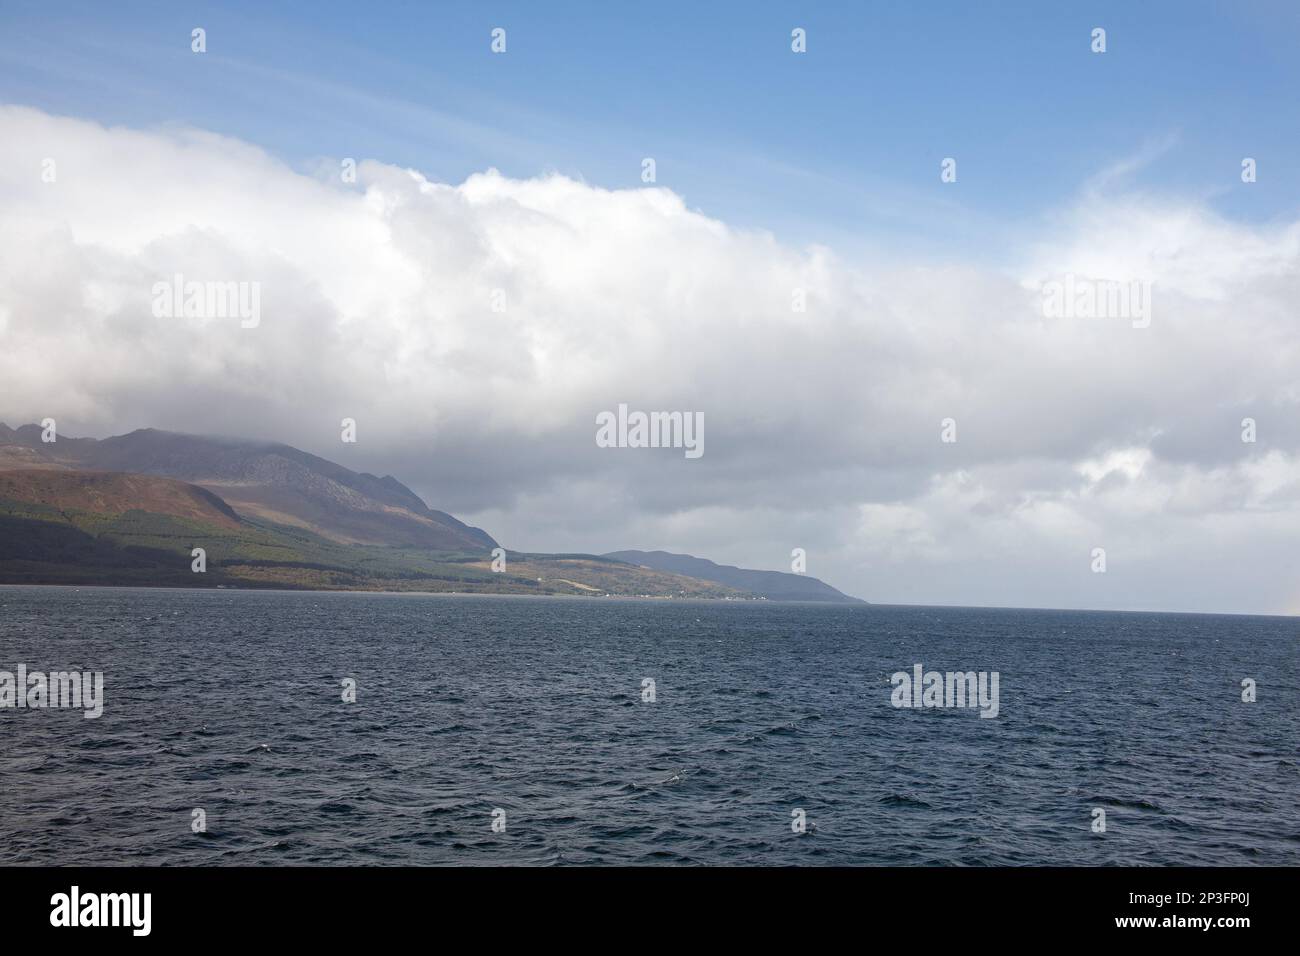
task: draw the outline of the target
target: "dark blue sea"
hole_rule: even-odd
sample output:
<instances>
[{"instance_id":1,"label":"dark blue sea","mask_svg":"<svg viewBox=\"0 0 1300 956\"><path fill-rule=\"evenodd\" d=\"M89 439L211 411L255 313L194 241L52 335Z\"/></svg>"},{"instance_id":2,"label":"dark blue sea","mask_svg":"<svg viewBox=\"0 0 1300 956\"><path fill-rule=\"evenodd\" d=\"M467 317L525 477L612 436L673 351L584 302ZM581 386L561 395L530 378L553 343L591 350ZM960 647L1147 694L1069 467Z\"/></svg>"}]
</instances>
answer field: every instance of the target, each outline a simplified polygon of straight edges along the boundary
<instances>
[{"instance_id":1,"label":"dark blue sea","mask_svg":"<svg viewBox=\"0 0 1300 956\"><path fill-rule=\"evenodd\" d=\"M103 717L86 720L78 710L0 709L0 864L601 864L916 865L1300 864L1300 619L1023 610L321 593L0 587L0 670L99 670L105 680ZM999 715L985 719L973 708L895 708L889 675L920 663L926 670L999 672ZM343 679L356 680L356 702L343 701ZM1241 700L1246 677L1256 681L1256 701ZM1105 811L1106 833L1093 832L1096 808ZM196 808L205 815L206 831L193 832ZM643 700L644 680L654 680L654 701ZM791 828L802 809L806 831Z\"/></svg>"}]
</instances>

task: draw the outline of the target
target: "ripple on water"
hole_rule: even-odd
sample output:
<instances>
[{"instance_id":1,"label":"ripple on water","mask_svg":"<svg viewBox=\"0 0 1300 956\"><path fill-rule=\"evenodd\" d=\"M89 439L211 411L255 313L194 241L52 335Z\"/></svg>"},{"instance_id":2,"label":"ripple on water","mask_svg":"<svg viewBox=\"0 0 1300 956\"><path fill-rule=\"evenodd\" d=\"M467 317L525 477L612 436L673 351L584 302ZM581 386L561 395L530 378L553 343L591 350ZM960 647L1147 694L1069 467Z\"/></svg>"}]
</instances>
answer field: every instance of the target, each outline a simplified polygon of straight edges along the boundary
<instances>
[{"instance_id":1,"label":"ripple on water","mask_svg":"<svg viewBox=\"0 0 1300 956\"><path fill-rule=\"evenodd\" d=\"M51 711L4 715L7 752L0 766L1 863L330 864L347 863L587 865L594 864L1300 864L1300 775L1291 742L1300 738L1300 695L1274 694L1266 706L1242 704L1234 675L1250 675L1264 688L1300 685L1294 624L1290 619L909 608L239 592L5 588L0 641L10 663L48 670L79 666L105 672L105 714L90 721ZM892 708L890 674L919 664L941 670L998 670L1002 696L999 716ZM1089 832L1095 807L1108 811L1105 840ZM208 831L190 833L190 807L207 811ZM357 702L340 701L343 677L357 679ZM656 702L640 699L645 677L656 680ZM790 828L796 808L810 824L802 835ZM505 832L492 830L497 810L505 812Z\"/></svg>"}]
</instances>

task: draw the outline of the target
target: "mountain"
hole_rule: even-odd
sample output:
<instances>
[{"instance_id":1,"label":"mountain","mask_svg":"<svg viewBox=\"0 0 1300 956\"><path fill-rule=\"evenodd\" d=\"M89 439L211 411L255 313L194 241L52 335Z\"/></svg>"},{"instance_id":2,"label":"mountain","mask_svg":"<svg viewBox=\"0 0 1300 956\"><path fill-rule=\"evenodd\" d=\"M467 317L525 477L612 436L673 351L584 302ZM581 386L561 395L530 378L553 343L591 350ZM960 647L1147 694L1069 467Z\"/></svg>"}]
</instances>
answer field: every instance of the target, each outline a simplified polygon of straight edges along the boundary
<instances>
[{"instance_id":1,"label":"mountain","mask_svg":"<svg viewBox=\"0 0 1300 956\"><path fill-rule=\"evenodd\" d=\"M46 467L0 472L0 583L33 583L256 588L260 587L558 595L744 599L752 596L717 583L634 566L597 556L506 553L504 569L493 569L491 555L480 549L462 553L439 553L417 548L338 542L298 527L240 515L218 496L199 485L152 475L83 471ZM206 568L201 574L192 569L193 548L205 549Z\"/></svg>"},{"instance_id":2,"label":"mountain","mask_svg":"<svg viewBox=\"0 0 1300 956\"><path fill-rule=\"evenodd\" d=\"M626 550L608 553L603 556L649 569L667 572L713 582L773 600L848 603L866 603L857 598L846 595L816 578L790 573L743 569L732 566L720 565L708 560L688 555L657 551Z\"/></svg>"},{"instance_id":3,"label":"mountain","mask_svg":"<svg viewBox=\"0 0 1300 956\"><path fill-rule=\"evenodd\" d=\"M91 470L165 476L194 484L213 492L242 515L298 527L339 543L418 548L444 552L489 552L498 545L485 531L468 526L444 512L431 510L415 493L392 477L359 473L287 445L197 436L146 428L103 440L58 437L56 442L42 443L40 426L28 425L13 430L0 423L0 468Z\"/></svg>"},{"instance_id":4,"label":"mountain","mask_svg":"<svg viewBox=\"0 0 1300 956\"><path fill-rule=\"evenodd\" d=\"M42 443L39 425L10 428L0 422L0 583L116 584L303 588L690 598L855 601L813 578L727 567L686 555L630 551L610 555L505 553L505 568L493 563L494 538L428 505L397 479L358 472L284 444L198 436L147 429L101 440L59 436L56 442ZM206 571L191 570L194 548L205 550Z\"/></svg>"}]
</instances>

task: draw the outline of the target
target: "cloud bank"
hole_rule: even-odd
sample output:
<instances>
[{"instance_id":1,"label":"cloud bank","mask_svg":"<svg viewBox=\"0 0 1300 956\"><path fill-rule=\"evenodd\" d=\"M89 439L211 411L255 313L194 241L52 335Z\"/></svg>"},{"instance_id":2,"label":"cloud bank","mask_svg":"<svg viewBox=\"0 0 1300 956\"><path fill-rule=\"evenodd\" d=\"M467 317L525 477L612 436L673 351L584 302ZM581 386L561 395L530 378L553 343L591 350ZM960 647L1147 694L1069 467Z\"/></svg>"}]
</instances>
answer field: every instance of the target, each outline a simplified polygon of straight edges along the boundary
<instances>
[{"instance_id":1,"label":"cloud bank","mask_svg":"<svg viewBox=\"0 0 1300 956\"><path fill-rule=\"evenodd\" d=\"M283 440L361 470L398 475L431 503L484 528L513 549L597 551L664 547L754 567L788 569L791 548L807 549L808 572L875 602L1300 612L1293 544L1300 529L1300 222L1257 227L1225 221L1203 204L1092 190L1030 234L1001 271L951 263L849 261L827 247L794 247L765 232L729 228L662 187L611 191L556 175L515 181L490 170L453 186L378 161L359 160L355 183L343 182L337 158L297 171L247 144L191 129L112 129L19 107L0 107L0 417L12 424L55 417L63 434L107 435L142 426ZM597 447L596 416L619 407L703 413L708 452L696 460L671 449ZM188 280L260 284L261 323L244 329L237 317L155 317L151 289L179 273ZM1047 318L1041 288L1063 276L1150 284L1150 326L1119 316ZM339 442L341 418L357 420L357 444ZM1093 574L1091 552L1106 548L1107 573ZM1256 442L1242 442L1242 419L1256 421ZM957 440L941 441L945 418Z\"/></svg>"}]
</instances>

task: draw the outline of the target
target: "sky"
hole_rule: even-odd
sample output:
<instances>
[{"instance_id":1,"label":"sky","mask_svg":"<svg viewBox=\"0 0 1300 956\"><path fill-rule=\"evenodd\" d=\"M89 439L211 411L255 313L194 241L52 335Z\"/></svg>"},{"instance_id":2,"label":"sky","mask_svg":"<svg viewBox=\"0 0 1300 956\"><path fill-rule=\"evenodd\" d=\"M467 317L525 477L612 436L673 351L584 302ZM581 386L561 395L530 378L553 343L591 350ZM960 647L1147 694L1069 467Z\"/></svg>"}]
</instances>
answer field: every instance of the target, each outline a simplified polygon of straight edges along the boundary
<instances>
[{"instance_id":1,"label":"sky","mask_svg":"<svg viewBox=\"0 0 1300 956\"><path fill-rule=\"evenodd\" d=\"M395 474L425 498L521 550L665 549L785 571L794 547L808 552L808 573L872 602L1297 613L1300 603L1293 544L1300 526L1300 364L1295 333L1300 287L1300 7L1286 3L840 4L312 4L5 4L0 16L0 421L59 420L63 434L107 435L145 426L283 440L360 470ZM161 319L150 310L154 282L179 272L192 278L259 283L264 320L254 329L219 317ZM595 446L595 415L618 406L703 413L706 454ZM1067 277L1149 290L1149 308L1116 315L1048 314L1046 291ZM358 443L339 444L343 416L358 420ZM793 28L806 30L807 52L791 51ZM191 51L193 28L206 30L206 53ZM358 161L355 183L340 177L344 158ZM506 30L506 52L489 49L496 27ZM1106 52L1092 52L1094 28L1106 29Z\"/></svg>"}]
</instances>

